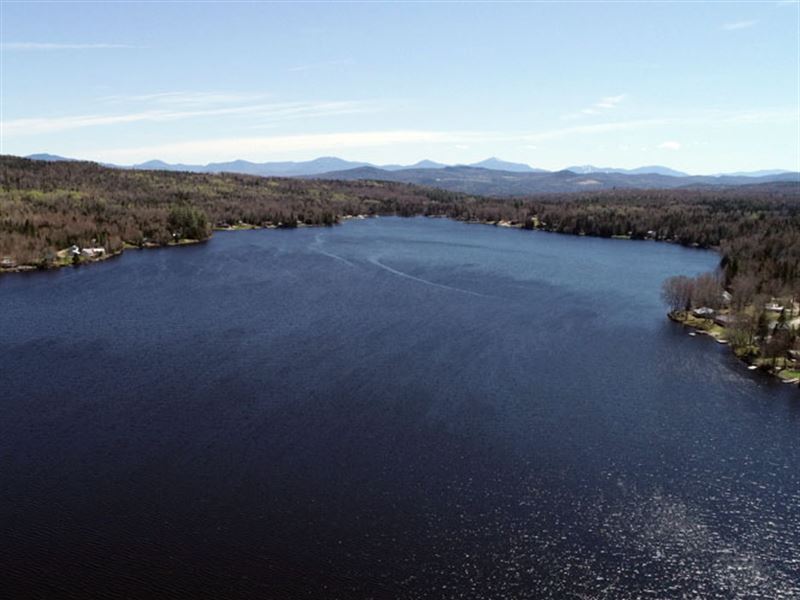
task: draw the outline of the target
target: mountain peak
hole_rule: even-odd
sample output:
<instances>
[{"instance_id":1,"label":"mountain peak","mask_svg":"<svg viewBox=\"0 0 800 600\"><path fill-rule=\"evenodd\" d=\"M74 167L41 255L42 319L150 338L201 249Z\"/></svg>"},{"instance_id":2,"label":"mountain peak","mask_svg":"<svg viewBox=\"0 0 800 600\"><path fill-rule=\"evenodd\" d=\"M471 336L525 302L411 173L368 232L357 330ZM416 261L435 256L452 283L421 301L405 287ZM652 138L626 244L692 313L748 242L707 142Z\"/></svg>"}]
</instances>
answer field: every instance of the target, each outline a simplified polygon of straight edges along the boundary
<instances>
[{"instance_id":1,"label":"mountain peak","mask_svg":"<svg viewBox=\"0 0 800 600\"><path fill-rule=\"evenodd\" d=\"M413 164L408 166L408 168L441 168L445 166L443 163L441 163L427 159L423 159Z\"/></svg>"},{"instance_id":2,"label":"mountain peak","mask_svg":"<svg viewBox=\"0 0 800 600\"><path fill-rule=\"evenodd\" d=\"M39 153L33 154L24 157L33 160L38 160L51 162L58 161L74 161L75 159L68 158L56 155L45 153Z\"/></svg>"},{"instance_id":3,"label":"mountain peak","mask_svg":"<svg viewBox=\"0 0 800 600\"><path fill-rule=\"evenodd\" d=\"M533 172L540 171L542 170L532 168L530 165L523 163L516 163L502 160L493 156L478 162L467 165L473 167L515 172Z\"/></svg>"}]
</instances>

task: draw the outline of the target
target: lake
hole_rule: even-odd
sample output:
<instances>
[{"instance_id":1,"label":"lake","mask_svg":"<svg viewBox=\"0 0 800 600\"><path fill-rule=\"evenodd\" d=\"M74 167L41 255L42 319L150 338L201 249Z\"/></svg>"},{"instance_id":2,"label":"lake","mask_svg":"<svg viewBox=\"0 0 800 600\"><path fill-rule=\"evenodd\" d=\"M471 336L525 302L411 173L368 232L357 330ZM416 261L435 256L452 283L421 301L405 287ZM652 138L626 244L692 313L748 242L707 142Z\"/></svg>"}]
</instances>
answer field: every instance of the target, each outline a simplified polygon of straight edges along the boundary
<instances>
[{"instance_id":1,"label":"lake","mask_svg":"<svg viewBox=\"0 0 800 600\"><path fill-rule=\"evenodd\" d=\"M431 219L376 218L327 228L216 233L209 244L136 252L90 267L0 278L0 507L2 586L9 598L207 598L793 598L800 596L800 392L745 368L728 349L668 321L658 295L665 277L713 270L717 255L667 244L572 237Z\"/></svg>"}]
</instances>

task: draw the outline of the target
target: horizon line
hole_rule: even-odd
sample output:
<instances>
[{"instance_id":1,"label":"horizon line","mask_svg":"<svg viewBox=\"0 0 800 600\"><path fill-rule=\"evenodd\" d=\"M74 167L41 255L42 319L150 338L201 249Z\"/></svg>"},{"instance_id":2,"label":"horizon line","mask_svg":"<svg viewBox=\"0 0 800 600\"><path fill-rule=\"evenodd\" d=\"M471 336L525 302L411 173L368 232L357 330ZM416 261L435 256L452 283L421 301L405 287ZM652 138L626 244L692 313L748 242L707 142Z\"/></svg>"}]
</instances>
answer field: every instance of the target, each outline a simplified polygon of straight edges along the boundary
<instances>
[{"instance_id":1,"label":"horizon line","mask_svg":"<svg viewBox=\"0 0 800 600\"><path fill-rule=\"evenodd\" d=\"M134 168L154 162L159 162L169 166L206 167L216 165L243 162L255 165L265 165L285 163L296 164L303 164L325 159L333 159L351 163L361 163L357 166L334 170L329 172L366 167L382 169L389 166L409 169L420 163L431 162L442 166L435 168L460 167L485 168L492 170L503 171L507 169L495 169L480 166L483 162L494 161L527 167L535 171L554 173L579 168L592 168L599 171L610 170L629 171L650 168L656 168L674 171L682 176L709 176L730 175L738 173L755 173L763 171L775 171L783 173L800 173L800 168L769 167L723 170L707 173L691 172L664 164L641 164L632 167L610 166L600 166L591 163L573 164L558 168L538 167L527 162L502 159L495 155L472 162L462 162L450 163L428 158L422 158L407 164L399 161L384 163L378 163L365 160L344 158L334 155L321 155L306 159L284 159L259 161L242 158L227 160L211 161L203 163L178 161L172 162L158 158L127 164L114 163L96 159L68 157L43 151L24 155L10 153L2 155L37 160L37 156L53 157L54 162L58 160L96 163L102 166L111 166L121 168ZM637 173L622 173L635 175Z\"/></svg>"}]
</instances>

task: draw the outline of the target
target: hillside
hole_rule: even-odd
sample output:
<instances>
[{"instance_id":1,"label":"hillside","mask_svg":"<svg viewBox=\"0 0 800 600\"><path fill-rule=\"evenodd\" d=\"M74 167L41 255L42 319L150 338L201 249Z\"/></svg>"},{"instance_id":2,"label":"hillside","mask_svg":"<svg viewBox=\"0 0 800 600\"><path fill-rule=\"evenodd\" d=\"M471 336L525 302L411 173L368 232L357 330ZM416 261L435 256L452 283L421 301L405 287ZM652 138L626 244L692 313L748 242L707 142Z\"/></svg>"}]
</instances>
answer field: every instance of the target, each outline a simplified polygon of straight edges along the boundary
<instances>
[{"instance_id":1,"label":"hillside","mask_svg":"<svg viewBox=\"0 0 800 600\"><path fill-rule=\"evenodd\" d=\"M74 244L81 246L102 245L110 252L120 251L125 244L137 246L167 244L181 238L206 239L214 225L248 223L257 225L294 226L298 224L332 224L342 215L404 212L405 207L418 212L428 201L429 190L393 183L352 182L336 181L327 182L269 178L232 174L216 174L112 168L88 162L36 160L2 156L0 160L0 258L5 257L18 264L46 264L53 261L55 253Z\"/></svg>"},{"instance_id":2,"label":"hillside","mask_svg":"<svg viewBox=\"0 0 800 600\"><path fill-rule=\"evenodd\" d=\"M316 178L352 181L357 180L375 180L400 182L435 187L456 192L489 196L524 196L536 194L569 193L617 189L656 189L697 188L705 186L728 186L751 185L755 183L794 182L800 186L800 173L783 173L759 177L739 176L679 176L654 173L604 172L577 173L567 170L555 172L534 172L504 171L466 166L447 167L439 169L408 169L388 171L375 167L366 166L347 170L318 174Z\"/></svg>"}]
</instances>

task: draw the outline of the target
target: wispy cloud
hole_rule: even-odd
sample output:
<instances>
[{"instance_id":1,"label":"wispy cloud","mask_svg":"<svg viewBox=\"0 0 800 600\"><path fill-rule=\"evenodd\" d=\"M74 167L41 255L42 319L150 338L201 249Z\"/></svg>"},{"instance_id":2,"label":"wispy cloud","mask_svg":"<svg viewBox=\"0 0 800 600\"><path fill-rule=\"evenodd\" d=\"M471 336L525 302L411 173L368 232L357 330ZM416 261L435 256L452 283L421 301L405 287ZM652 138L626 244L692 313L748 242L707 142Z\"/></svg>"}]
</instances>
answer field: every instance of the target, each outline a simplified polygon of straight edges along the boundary
<instances>
[{"instance_id":1,"label":"wispy cloud","mask_svg":"<svg viewBox=\"0 0 800 600\"><path fill-rule=\"evenodd\" d=\"M621 95L605 97L594 106L599 109L608 109L613 108L625 99L626 95L624 94Z\"/></svg>"},{"instance_id":2,"label":"wispy cloud","mask_svg":"<svg viewBox=\"0 0 800 600\"><path fill-rule=\"evenodd\" d=\"M729 22L722 25L721 27L723 30L730 31L740 30L750 28L756 25L759 22L756 20L743 20L741 21Z\"/></svg>"},{"instance_id":3,"label":"wispy cloud","mask_svg":"<svg viewBox=\"0 0 800 600\"><path fill-rule=\"evenodd\" d=\"M57 43L35 42L5 42L0 45L5 50L30 51L47 51L70 50L118 49L127 49L142 48L139 46L125 44L103 43Z\"/></svg>"},{"instance_id":4,"label":"wispy cloud","mask_svg":"<svg viewBox=\"0 0 800 600\"><path fill-rule=\"evenodd\" d=\"M586 107L575 113L571 113L563 116L564 119L574 119L589 116L602 114L616 107L627 98L627 94L622 94L618 95L604 97L590 106Z\"/></svg>"},{"instance_id":5,"label":"wispy cloud","mask_svg":"<svg viewBox=\"0 0 800 600\"><path fill-rule=\"evenodd\" d=\"M409 130L393 130L389 131L354 132L260 137L231 138L200 140L103 151L98 159L123 162L136 162L157 156L164 160L198 161L219 160L229 160L246 156L253 159L284 156L288 153L300 151L320 152L358 148L367 148L403 144L422 144L455 143L469 137L469 133Z\"/></svg>"},{"instance_id":6,"label":"wispy cloud","mask_svg":"<svg viewBox=\"0 0 800 600\"><path fill-rule=\"evenodd\" d=\"M163 122L206 117L246 117L252 120L253 127L268 122L274 122L292 119L375 112L379 108L373 103L358 101L341 101L337 102L300 102L259 104L213 108L191 108L157 109L138 111L121 114L98 114L14 119L3 122L3 131L5 136L18 136L53 133L90 127L106 126L142 122Z\"/></svg>"},{"instance_id":7,"label":"wispy cloud","mask_svg":"<svg viewBox=\"0 0 800 600\"><path fill-rule=\"evenodd\" d=\"M228 104L262 101L272 95L267 93L238 92L190 91L171 91L167 92L158 92L146 94L120 95L111 95L98 98L99 102L118 103L139 103L169 105L181 105L190 106Z\"/></svg>"},{"instance_id":8,"label":"wispy cloud","mask_svg":"<svg viewBox=\"0 0 800 600\"><path fill-rule=\"evenodd\" d=\"M540 132L474 131L464 130L402 130L347 132L324 134L306 134L260 137L244 137L198 140L129 148L121 148L105 151L95 157L99 160L126 162L136 162L157 156L162 159L183 162L190 161L229 160L246 156L252 160L270 157L280 157L292 152L322 153L334 150L379 147L408 144L470 146L491 143L513 142L533 146L539 143L574 136L585 136L647 127L666 124L667 120L653 119L598 124L564 128Z\"/></svg>"},{"instance_id":9,"label":"wispy cloud","mask_svg":"<svg viewBox=\"0 0 800 600\"><path fill-rule=\"evenodd\" d=\"M124 163L140 162L154 157L179 162L226 160L245 157L252 160L284 157L292 153L315 154L357 148L390 148L395 145L416 145L426 149L433 145L466 146L475 147L510 143L539 148L547 147L550 142L562 140L579 140L605 136L609 143L616 143L614 133L633 131L652 131L661 138L681 128L701 126L725 129L768 123L797 123L796 108L766 108L757 110L700 111L679 115L578 125L535 131L427 130L412 129L404 130L354 131L265 136L256 135L209 139L190 139L146 146L107 148L79 152L83 156L99 160ZM156 122L200 115L234 114L247 116L248 129L252 131L259 126L259 120L251 117L257 114L263 123L272 118L274 123L287 119L370 110L376 107L363 102L319 103L289 103L197 110L156 110L120 115L90 115L52 119L33 119L10 121L12 131L18 135L39 131L59 131L79 127L148 121ZM669 139L658 146L663 149L677 150L682 148L682 143Z\"/></svg>"}]
</instances>

